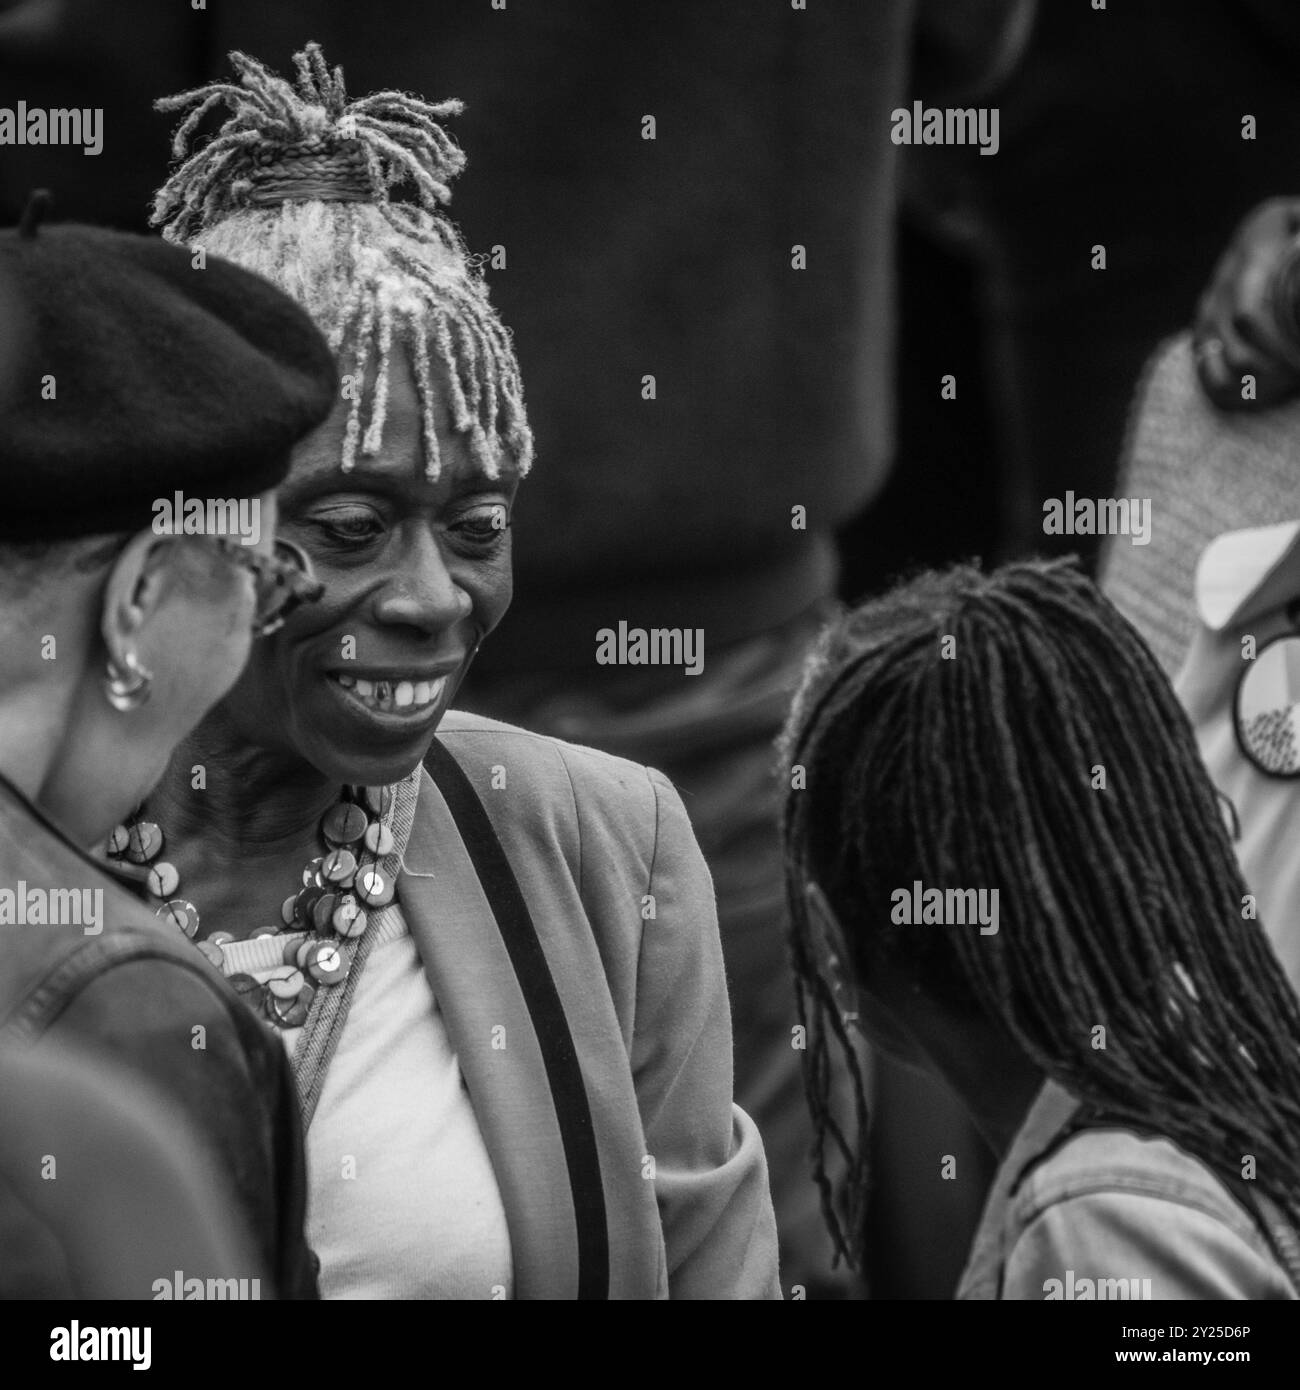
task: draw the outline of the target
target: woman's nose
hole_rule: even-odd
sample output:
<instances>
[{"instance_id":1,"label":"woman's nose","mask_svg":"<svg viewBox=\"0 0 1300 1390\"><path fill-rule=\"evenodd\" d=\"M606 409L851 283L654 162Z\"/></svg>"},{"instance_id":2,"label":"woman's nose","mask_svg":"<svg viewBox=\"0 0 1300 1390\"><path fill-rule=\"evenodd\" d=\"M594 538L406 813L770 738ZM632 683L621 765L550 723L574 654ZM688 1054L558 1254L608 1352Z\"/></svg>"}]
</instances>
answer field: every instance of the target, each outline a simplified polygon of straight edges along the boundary
<instances>
[{"instance_id":1,"label":"woman's nose","mask_svg":"<svg viewBox=\"0 0 1300 1390\"><path fill-rule=\"evenodd\" d=\"M446 629L468 616L472 609L472 600L469 594L456 580L446 563L438 538L426 532L404 548L389 577L376 596L375 613L378 620L385 623L411 626L431 635Z\"/></svg>"}]
</instances>

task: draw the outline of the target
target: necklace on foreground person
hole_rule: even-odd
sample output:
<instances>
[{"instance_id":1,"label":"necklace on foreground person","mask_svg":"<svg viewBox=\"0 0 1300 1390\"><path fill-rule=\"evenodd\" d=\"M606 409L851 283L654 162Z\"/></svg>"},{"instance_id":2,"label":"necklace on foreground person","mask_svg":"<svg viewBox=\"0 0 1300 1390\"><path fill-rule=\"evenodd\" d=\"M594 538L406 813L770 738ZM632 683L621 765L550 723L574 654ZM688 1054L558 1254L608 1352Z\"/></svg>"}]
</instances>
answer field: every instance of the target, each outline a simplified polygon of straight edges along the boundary
<instances>
[{"instance_id":1,"label":"necklace on foreground person","mask_svg":"<svg viewBox=\"0 0 1300 1390\"><path fill-rule=\"evenodd\" d=\"M395 847L391 827L393 800L390 787L343 787L340 800L323 815L319 828L324 851L303 867L301 886L282 901L279 924L259 926L249 937L285 937L282 962L264 982L231 968L224 947L236 939L229 931L217 931L198 941L201 914L193 902L180 896L180 874L173 863L159 858L167 841L163 830L140 806L129 821L115 827L106 846L111 859L149 867L145 886L159 917L173 922L267 1022L283 1030L303 1026L318 988L335 986L347 978L353 957L349 947L362 936L368 924L367 908L379 908L395 900L395 875L380 863Z\"/></svg>"}]
</instances>

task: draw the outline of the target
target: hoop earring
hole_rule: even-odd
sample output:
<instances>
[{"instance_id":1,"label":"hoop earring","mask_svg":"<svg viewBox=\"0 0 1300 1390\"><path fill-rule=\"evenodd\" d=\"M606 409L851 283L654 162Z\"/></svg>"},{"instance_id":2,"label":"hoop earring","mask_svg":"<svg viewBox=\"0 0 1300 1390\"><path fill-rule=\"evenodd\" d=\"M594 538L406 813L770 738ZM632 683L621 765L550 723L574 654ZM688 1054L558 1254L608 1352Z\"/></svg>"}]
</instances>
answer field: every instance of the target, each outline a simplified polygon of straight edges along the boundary
<instances>
[{"instance_id":1,"label":"hoop earring","mask_svg":"<svg viewBox=\"0 0 1300 1390\"><path fill-rule=\"evenodd\" d=\"M143 706L150 698L153 675L142 666L134 653L128 650L122 658L122 664L126 669L125 673L119 669L114 660L110 657L104 679L104 687L107 700L114 709L123 713L129 713Z\"/></svg>"}]
</instances>

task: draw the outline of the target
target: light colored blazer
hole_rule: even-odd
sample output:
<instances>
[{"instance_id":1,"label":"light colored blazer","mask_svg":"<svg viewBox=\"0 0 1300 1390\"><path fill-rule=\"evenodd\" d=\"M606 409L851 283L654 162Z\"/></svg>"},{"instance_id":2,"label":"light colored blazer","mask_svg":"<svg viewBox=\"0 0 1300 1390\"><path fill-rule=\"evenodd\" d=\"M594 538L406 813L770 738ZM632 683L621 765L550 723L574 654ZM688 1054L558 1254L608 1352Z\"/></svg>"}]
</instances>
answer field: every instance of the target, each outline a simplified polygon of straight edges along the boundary
<instances>
[{"instance_id":1,"label":"light colored blazer","mask_svg":"<svg viewBox=\"0 0 1300 1390\"><path fill-rule=\"evenodd\" d=\"M517 879L537 934L533 954L503 936L446 800L426 770L397 891L448 1027L501 1190L513 1247L515 1294L521 1298L779 1298L775 1229L761 1140L752 1121L732 1103L732 1038L712 882L678 795L662 774L618 758L474 716L449 711L437 734L481 799Z\"/></svg>"}]
</instances>

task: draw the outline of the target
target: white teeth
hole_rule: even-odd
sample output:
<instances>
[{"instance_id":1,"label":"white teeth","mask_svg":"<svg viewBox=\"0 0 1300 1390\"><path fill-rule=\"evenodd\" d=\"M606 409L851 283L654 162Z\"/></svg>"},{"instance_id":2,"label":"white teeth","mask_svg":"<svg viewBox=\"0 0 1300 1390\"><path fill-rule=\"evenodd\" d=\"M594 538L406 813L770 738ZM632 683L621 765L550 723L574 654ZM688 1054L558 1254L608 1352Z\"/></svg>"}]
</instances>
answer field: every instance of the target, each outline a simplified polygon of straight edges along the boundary
<instances>
[{"instance_id":1,"label":"white teeth","mask_svg":"<svg viewBox=\"0 0 1300 1390\"><path fill-rule=\"evenodd\" d=\"M424 708L437 702L443 694L447 678L443 677L433 681L402 680L398 681L370 681L340 673L333 676L342 687L349 690L370 707L386 711Z\"/></svg>"}]
</instances>

